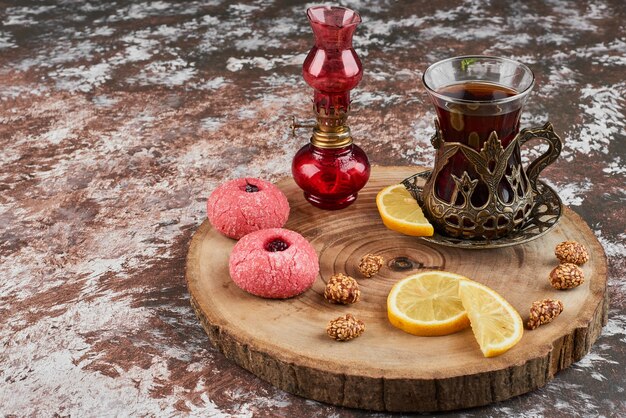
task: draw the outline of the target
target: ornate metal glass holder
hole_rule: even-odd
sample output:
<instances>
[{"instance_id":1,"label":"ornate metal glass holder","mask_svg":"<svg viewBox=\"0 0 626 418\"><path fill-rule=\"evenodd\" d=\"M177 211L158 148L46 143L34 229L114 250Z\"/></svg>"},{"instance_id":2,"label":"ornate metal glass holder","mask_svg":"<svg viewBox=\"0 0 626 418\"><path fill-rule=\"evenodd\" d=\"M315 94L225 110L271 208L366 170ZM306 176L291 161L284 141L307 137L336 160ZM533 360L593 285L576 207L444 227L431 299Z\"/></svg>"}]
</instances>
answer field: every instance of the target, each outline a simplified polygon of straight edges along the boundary
<instances>
[{"instance_id":1,"label":"ornate metal glass holder","mask_svg":"<svg viewBox=\"0 0 626 418\"><path fill-rule=\"evenodd\" d=\"M435 166L420 194L415 196L419 204L427 210L431 222L451 237L489 240L503 237L520 228L530 216L535 197L540 194L537 182L540 171L556 159L561 150L561 141L554 132L551 123L546 123L542 128L524 129L504 148L495 131L491 133L480 152L458 142L444 142L437 122L437 130L431 141L437 152ZM466 171L459 177L451 175L454 185L451 197L446 200L436 190L436 180L447 164L450 158L460 152L467 160ZM519 147L534 138L541 138L548 141L549 147L548 151L530 164L526 173L520 165L508 164L514 153L519 153ZM477 206L473 195L479 182L486 186L487 191ZM505 194L502 190L511 190Z\"/></svg>"},{"instance_id":2,"label":"ornate metal glass holder","mask_svg":"<svg viewBox=\"0 0 626 418\"><path fill-rule=\"evenodd\" d=\"M550 187L540 180L537 184L537 190L530 213L524 222L516 229L504 237L493 240L470 240L450 236L436 232L432 237L421 237L421 239L440 245L469 249L485 249L506 247L525 243L541 237L548 232L556 225L562 214L562 203L557 193ZM426 170L405 179L402 183L416 200L420 201L426 182L431 175L432 170Z\"/></svg>"}]
</instances>

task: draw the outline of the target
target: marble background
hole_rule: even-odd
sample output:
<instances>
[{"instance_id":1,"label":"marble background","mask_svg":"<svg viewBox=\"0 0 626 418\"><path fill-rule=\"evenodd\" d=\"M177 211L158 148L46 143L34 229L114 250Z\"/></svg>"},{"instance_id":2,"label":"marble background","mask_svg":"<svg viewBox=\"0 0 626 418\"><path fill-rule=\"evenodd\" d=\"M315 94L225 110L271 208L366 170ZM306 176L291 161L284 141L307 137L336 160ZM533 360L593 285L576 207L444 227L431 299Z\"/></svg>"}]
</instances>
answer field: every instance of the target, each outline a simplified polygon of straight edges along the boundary
<instances>
[{"instance_id":1,"label":"marble background","mask_svg":"<svg viewBox=\"0 0 626 418\"><path fill-rule=\"evenodd\" d=\"M309 118L311 91L301 78L301 64L313 41L302 2L273 0L234 3L220 0L194 1L0 0L0 413L10 416L143 416L366 417L383 415L337 408L286 394L232 364L212 347L192 311L184 280L184 265L190 237L205 218L205 199L219 182L244 175L274 180L289 174L290 160L308 136L290 137L289 117ZM607 326L589 355L540 390L496 405L462 412L463 416L597 416L626 415L626 228L626 98L626 3L621 0L575 1L351 1L341 3L362 12L363 23L354 40L366 72L355 92L351 124L356 141L367 151L373 163L383 165L431 164L433 155L429 142L434 114L419 80L428 64L449 56L475 53L505 56L526 62L537 74L537 86L523 114L523 126L538 125L549 119L566 142L561 160L544 172L544 178L559 191L561 198L587 221L608 253L611 308Z\"/></svg>"}]
</instances>

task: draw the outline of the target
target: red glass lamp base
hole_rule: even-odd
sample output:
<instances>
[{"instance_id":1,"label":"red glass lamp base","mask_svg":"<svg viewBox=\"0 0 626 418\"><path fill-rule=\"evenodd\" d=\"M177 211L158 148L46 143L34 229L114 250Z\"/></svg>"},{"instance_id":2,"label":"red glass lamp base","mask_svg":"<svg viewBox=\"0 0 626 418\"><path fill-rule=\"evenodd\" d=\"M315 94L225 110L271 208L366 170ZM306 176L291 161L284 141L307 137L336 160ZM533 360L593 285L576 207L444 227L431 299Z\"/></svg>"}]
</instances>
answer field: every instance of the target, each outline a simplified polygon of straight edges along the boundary
<instances>
[{"instance_id":1,"label":"red glass lamp base","mask_svg":"<svg viewBox=\"0 0 626 418\"><path fill-rule=\"evenodd\" d=\"M292 162L292 172L295 182L304 192L304 197L313 205L324 210L336 210L345 208L356 200L358 191L362 189L368 181L370 173L370 165L367 157L361 148L353 144L337 149L329 149L319 148L311 144L307 144L299 150Z\"/></svg>"}]
</instances>

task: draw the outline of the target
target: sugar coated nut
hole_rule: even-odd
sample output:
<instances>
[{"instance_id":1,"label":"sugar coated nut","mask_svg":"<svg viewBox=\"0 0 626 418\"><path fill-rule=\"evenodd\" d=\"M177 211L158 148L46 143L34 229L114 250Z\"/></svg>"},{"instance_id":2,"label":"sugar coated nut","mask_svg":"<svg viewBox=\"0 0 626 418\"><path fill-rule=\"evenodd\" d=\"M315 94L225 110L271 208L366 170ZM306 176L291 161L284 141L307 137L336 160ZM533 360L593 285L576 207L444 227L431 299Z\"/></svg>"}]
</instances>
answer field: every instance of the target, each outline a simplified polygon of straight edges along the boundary
<instances>
[{"instance_id":1,"label":"sugar coated nut","mask_svg":"<svg viewBox=\"0 0 626 418\"><path fill-rule=\"evenodd\" d=\"M563 310L563 304L560 300L550 299L544 299L544 300L533 302L530 311L529 320L527 324L528 329L532 330L537 328L541 325L548 324L561 314Z\"/></svg>"},{"instance_id":2,"label":"sugar coated nut","mask_svg":"<svg viewBox=\"0 0 626 418\"><path fill-rule=\"evenodd\" d=\"M290 210L288 200L281 190L270 182L256 178L239 178L222 184L216 188L207 200L207 216L212 226L221 233L231 238L238 239L251 232L269 228L280 228L287 222Z\"/></svg>"},{"instance_id":3,"label":"sugar coated nut","mask_svg":"<svg viewBox=\"0 0 626 418\"><path fill-rule=\"evenodd\" d=\"M319 268L318 258L315 250L307 240L296 232L279 228L273 228L250 233L239 240L232 250L229 261L229 271L232 279L238 287L254 295L267 298L287 298L295 296L309 289L318 276Z\"/></svg>"},{"instance_id":4,"label":"sugar coated nut","mask_svg":"<svg viewBox=\"0 0 626 418\"><path fill-rule=\"evenodd\" d=\"M324 296L327 301L338 304L349 304L356 303L360 297L360 290L357 281L353 278L341 273L331 276L325 288Z\"/></svg>"},{"instance_id":5,"label":"sugar coated nut","mask_svg":"<svg viewBox=\"0 0 626 418\"><path fill-rule=\"evenodd\" d=\"M562 290L574 288L580 286L584 281L584 274L581 268L572 263L562 263L551 271L549 278L551 285L556 289Z\"/></svg>"},{"instance_id":6,"label":"sugar coated nut","mask_svg":"<svg viewBox=\"0 0 626 418\"><path fill-rule=\"evenodd\" d=\"M589 255L587 250L585 246L575 241L564 241L557 245L555 249L555 256L559 259L561 263L571 263L579 265L586 263L589 259Z\"/></svg>"},{"instance_id":7,"label":"sugar coated nut","mask_svg":"<svg viewBox=\"0 0 626 418\"><path fill-rule=\"evenodd\" d=\"M347 314L330 321L327 326L326 331L330 338L339 341L347 341L358 337L366 330L363 321L357 319L351 314Z\"/></svg>"},{"instance_id":8,"label":"sugar coated nut","mask_svg":"<svg viewBox=\"0 0 626 418\"><path fill-rule=\"evenodd\" d=\"M376 274L384 264L384 259L382 256L378 256L371 254L367 254L361 258L359 265L359 269L363 276L369 278Z\"/></svg>"}]
</instances>

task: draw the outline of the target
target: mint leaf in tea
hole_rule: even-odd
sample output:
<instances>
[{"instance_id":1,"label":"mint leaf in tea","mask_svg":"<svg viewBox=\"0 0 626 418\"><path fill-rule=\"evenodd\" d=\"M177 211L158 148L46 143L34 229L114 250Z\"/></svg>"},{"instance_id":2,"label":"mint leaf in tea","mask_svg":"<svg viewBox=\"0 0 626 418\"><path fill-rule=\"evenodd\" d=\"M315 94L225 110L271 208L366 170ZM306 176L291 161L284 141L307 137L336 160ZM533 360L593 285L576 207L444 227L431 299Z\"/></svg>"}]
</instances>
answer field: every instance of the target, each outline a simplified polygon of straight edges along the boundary
<instances>
[{"instance_id":1,"label":"mint leaf in tea","mask_svg":"<svg viewBox=\"0 0 626 418\"><path fill-rule=\"evenodd\" d=\"M462 71L466 71L472 63L476 62L478 60L474 58L466 58L468 59L463 59L461 62L461 67Z\"/></svg>"}]
</instances>

